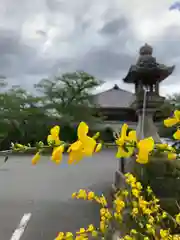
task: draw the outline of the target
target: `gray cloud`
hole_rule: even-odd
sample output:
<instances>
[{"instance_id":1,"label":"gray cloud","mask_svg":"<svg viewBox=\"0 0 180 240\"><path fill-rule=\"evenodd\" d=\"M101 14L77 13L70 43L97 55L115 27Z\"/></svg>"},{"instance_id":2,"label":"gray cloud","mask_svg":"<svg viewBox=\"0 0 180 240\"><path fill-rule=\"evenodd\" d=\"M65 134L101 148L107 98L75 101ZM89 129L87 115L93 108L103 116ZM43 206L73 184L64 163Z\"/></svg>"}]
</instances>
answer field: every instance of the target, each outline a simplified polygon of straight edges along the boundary
<instances>
[{"instance_id":1,"label":"gray cloud","mask_svg":"<svg viewBox=\"0 0 180 240\"><path fill-rule=\"evenodd\" d=\"M175 69L172 75L174 77L169 77L166 81L165 79L165 84L176 84L180 74L180 50L179 46L180 38L180 26L176 25L172 25L172 26L165 28L164 32L162 34L157 40L152 42L152 43L154 50L154 55L156 58L157 62L165 64L168 66L170 66L175 65Z\"/></svg>"},{"instance_id":2,"label":"gray cloud","mask_svg":"<svg viewBox=\"0 0 180 240\"><path fill-rule=\"evenodd\" d=\"M103 27L100 31L101 34L110 35L117 35L121 32L127 30L128 26L128 22L126 18L122 17L121 18L113 19L109 21L105 22L104 26Z\"/></svg>"},{"instance_id":3,"label":"gray cloud","mask_svg":"<svg viewBox=\"0 0 180 240\"><path fill-rule=\"evenodd\" d=\"M27 45L21 41L21 39L17 32L10 31L6 30L0 30L0 73L8 77L19 73L25 71L28 65L36 55L36 49L32 48L32 47Z\"/></svg>"},{"instance_id":4,"label":"gray cloud","mask_svg":"<svg viewBox=\"0 0 180 240\"><path fill-rule=\"evenodd\" d=\"M45 0L45 2L47 6L47 7L49 10L54 12L61 11L63 7L63 5L62 1L58 0Z\"/></svg>"},{"instance_id":5,"label":"gray cloud","mask_svg":"<svg viewBox=\"0 0 180 240\"><path fill-rule=\"evenodd\" d=\"M41 36L44 37L48 36L47 35L45 31L41 30L37 30L36 33Z\"/></svg>"},{"instance_id":6,"label":"gray cloud","mask_svg":"<svg viewBox=\"0 0 180 240\"><path fill-rule=\"evenodd\" d=\"M133 21L131 17L133 13L133 6L128 6L129 14L120 5L119 1L113 0L99 0L98 3L94 0L89 1L79 0L38 0L35 5L29 0L2 0L2 5L4 9L0 7L0 73L10 78L16 84L26 84L28 87L42 77L52 75L58 72L62 72L78 70L84 70L104 80L122 79L128 70L131 64L135 63L138 56L138 49L141 44L141 39L138 38L137 33L134 29ZM154 46L154 54L159 62L169 65L176 64L176 69L174 76L180 76L180 50L179 46L180 34L180 29L179 25L172 25L164 30L160 36L149 43ZM43 46L47 46L47 50L43 50ZM170 81L176 82L176 78ZM124 6L126 1L122 1ZM141 15L145 17L142 11Z\"/></svg>"},{"instance_id":7,"label":"gray cloud","mask_svg":"<svg viewBox=\"0 0 180 240\"><path fill-rule=\"evenodd\" d=\"M156 54L158 54L160 59L167 61L175 59L175 58L180 56L180 50L179 46L180 38L180 26L176 25L172 25L172 26L166 28L161 36L157 40L153 42L153 44Z\"/></svg>"},{"instance_id":8,"label":"gray cloud","mask_svg":"<svg viewBox=\"0 0 180 240\"><path fill-rule=\"evenodd\" d=\"M115 78L119 77L122 72L129 68L130 64L132 63L134 59L132 56L125 53L120 53L114 52L110 49L106 47L97 49L95 48L90 51L84 55L84 56L79 63L78 68L79 69L83 69L88 72L103 79L114 78Z\"/></svg>"}]
</instances>

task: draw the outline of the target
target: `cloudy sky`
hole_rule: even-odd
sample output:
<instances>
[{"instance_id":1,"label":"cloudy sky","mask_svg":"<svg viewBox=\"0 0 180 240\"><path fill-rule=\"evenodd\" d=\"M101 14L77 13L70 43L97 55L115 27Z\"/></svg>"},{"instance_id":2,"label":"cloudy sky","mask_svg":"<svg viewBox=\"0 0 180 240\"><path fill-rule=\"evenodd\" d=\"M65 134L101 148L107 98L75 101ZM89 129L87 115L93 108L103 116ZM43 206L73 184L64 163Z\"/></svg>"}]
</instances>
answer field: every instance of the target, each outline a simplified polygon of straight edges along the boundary
<instances>
[{"instance_id":1,"label":"cloudy sky","mask_svg":"<svg viewBox=\"0 0 180 240\"><path fill-rule=\"evenodd\" d=\"M78 70L84 70L102 80L107 81L103 89L105 89L117 83L124 89L131 90L132 87L122 83L122 79L126 74L130 65L136 62L138 54L139 47L146 42L150 44L154 47L154 53L158 62L170 65L176 64L176 68L172 76L167 79L162 85L161 89L163 94L180 91L180 11L177 10L169 11L169 8L173 1L167 0L152 1L136 0L38 0L33 2L32 0L0 0L0 74L5 75L10 84L19 84L27 88L31 88L33 84L40 80L41 78L54 75L63 72Z\"/></svg>"}]
</instances>

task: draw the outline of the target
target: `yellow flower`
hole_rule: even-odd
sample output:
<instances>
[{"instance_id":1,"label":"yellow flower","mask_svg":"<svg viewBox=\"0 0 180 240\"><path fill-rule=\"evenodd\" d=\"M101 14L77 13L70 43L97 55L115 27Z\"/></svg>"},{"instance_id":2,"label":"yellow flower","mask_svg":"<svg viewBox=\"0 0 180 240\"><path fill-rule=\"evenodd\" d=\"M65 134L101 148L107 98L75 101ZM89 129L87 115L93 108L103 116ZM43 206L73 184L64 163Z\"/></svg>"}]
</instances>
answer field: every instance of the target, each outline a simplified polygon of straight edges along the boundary
<instances>
[{"instance_id":1,"label":"yellow flower","mask_svg":"<svg viewBox=\"0 0 180 240\"><path fill-rule=\"evenodd\" d=\"M177 158L177 154L172 152L169 152L168 155L168 159L171 160L175 160Z\"/></svg>"},{"instance_id":2,"label":"yellow flower","mask_svg":"<svg viewBox=\"0 0 180 240\"><path fill-rule=\"evenodd\" d=\"M130 173L126 173L125 175L126 179L126 183L132 185L130 186L134 186L136 183L136 178L131 174Z\"/></svg>"},{"instance_id":3,"label":"yellow flower","mask_svg":"<svg viewBox=\"0 0 180 240\"><path fill-rule=\"evenodd\" d=\"M88 240L88 238L87 238L83 235L79 236L77 236L76 235L75 240Z\"/></svg>"},{"instance_id":4,"label":"yellow flower","mask_svg":"<svg viewBox=\"0 0 180 240\"><path fill-rule=\"evenodd\" d=\"M180 235L176 234L178 235L173 235L173 236L172 240L180 240Z\"/></svg>"},{"instance_id":5,"label":"yellow flower","mask_svg":"<svg viewBox=\"0 0 180 240\"><path fill-rule=\"evenodd\" d=\"M169 118L164 120L164 125L167 127L171 127L179 123L180 121L180 111L176 110L175 109L173 117Z\"/></svg>"},{"instance_id":6,"label":"yellow flower","mask_svg":"<svg viewBox=\"0 0 180 240\"><path fill-rule=\"evenodd\" d=\"M53 142L55 145L59 145L61 142L59 138L60 128L60 126L54 126L50 131L50 135L48 135L47 140L48 145L51 145Z\"/></svg>"},{"instance_id":7,"label":"yellow flower","mask_svg":"<svg viewBox=\"0 0 180 240\"><path fill-rule=\"evenodd\" d=\"M136 201L132 201L132 204L134 208L137 208L138 204Z\"/></svg>"},{"instance_id":8,"label":"yellow flower","mask_svg":"<svg viewBox=\"0 0 180 240\"><path fill-rule=\"evenodd\" d=\"M125 206L125 205L124 201L118 198L114 201L114 203L116 206L116 212L119 213L120 213Z\"/></svg>"},{"instance_id":9,"label":"yellow flower","mask_svg":"<svg viewBox=\"0 0 180 240\"><path fill-rule=\"evenodd\" d=\"M168 146L167 149L167 153L169 161L170 160L175 160L177 157L176 151L172 146Z\"/></svg>"},{"instance_id":10,"label":"yellow flower","mask_svg":"<svg viewBox=\"0 0 180 240\"><path fill-rule=\"evenodd\" d=\"M180 213L176 215L176 221L179 225L180 224Z\"/></svg>"},{"instance_id":11,"label":"yellow flower","mask_svg":"<svg viewBox=\"0 0 180 240\"><path fill-rule=\"evenodd\" d=\"M154 222L154 217L150 216L149 215L148 222L149 224L153 224Z\"/></svg>"},{"instance_id":12,"label":"yellow flower","mask_svg":"<svg viewBox=\"0 0 180 240\"><path fill-rule=\"evenodd\" d=\"M139 197L140 193L140 191L138 189L134 188L132 190L132 195L136 197L137 199Z\"/></svg>"},{"instance_id":13,"label":"yellow flower","mask_svg":"<svg viewBox=\"0 0 180 240\"><path fill-rule=\"evenodd\" d=\"M133 234L137 234L138 232L137 233L136 229L132 229L130 233Z\"/></svg>"},{"instance_id":14,"label":"yellow flower","mask_svg":"<svg viewBox=\"0 0 180 240\"><path fill-rule=\"evenodd\" d=\"M112 215L108 209L105 214L106 219L108 219L112 218Z\"/></svg>"},{"instance_id":15,"label":"yellow flower","mask_svg":"<svg viewBox=\"0 0 180 240\"><path fill-rule=\"evenodd\" d=\"M173 135L174 139L179 140L180 140L180 129L178 129Z\"/></svg>"},{"instance_id":16,"label":"yellow flower","mask_svg":"<svg viewBox=\"0 0 180 240\"><path fill-rule=\"evenodd\" d=\"M95 149L95 151L96 153L100 151L102 148L102 143L98 143Z\"/></svg>"},{"instance_id":17,"label":"yellow flower","mask_svg":"<svg viewBox=\"0 0 180 240\"><path fill-rule=\"evenodd\" d=\"M138 190L142 190L142 188L143 188L141 183L140 182L136 182L136 187Z\"/></svg>"},{"instance_id":18,"label":"yellow flower","mask_svg":"<svg viewBox=\"0 0 180 240\"><path fill-rule=\"evenodd\" d=\"M152 213L151 209L147 208L144 208L143 211L144 214L150 215Z\"/></svg>"},{"instance_id":19,"label":"yellow flower","mask_svg":"<svg viewBox=\"0 0 180 240\"><path fill-rule=\"evenodd\" d=\"M98 232L94 230L93 232L92 230L92 237L97 237L98 236Z\"/></svg>"},{"instance_id":20,"label":"yellow flower","mask_svg":"<svg viewBox=\"0 0 180 240\"><path fill-rule=\"evenodd\" d=\"M97 132L93 137L93 139L97 140L95 139L99 138L100 134L100 133L101 132Z\"/></svg>"},{"instance_id":21,"label":"yellow flower","mask_svg":"<svg viewBox=\"0 0 180 240\"><path fill-rule=\"evenodd\" d=\"M85 190L84 189L80 189L78 193L76 198L85 199L87 199L87 194Z\"/></svg>"},{"instance_id":22,"label":"yellow flower","mask_svg":"<svg viewBox=\"0 0 180 240\"><path fill-rule=\"evenodd\" d=\"M163 219L167 217L167 213L163 211L162 216Z\"/></svg>"},{"instance_id":23,"label":"yellow flower","mask_svg":"<svg viewBox=\"0 0 180 240\"><path fill-rule=\"evenodd\" d=\"M77 197L77 193L75 191L72 195L72 198L76 198Z\"/></svg>"},{"instance_id":24,"label":"yellow flower","mask_svg":"<svg viewBox=\"0 0 180 240\"><path fill-rule=\"evenodd\" d=\"M100 230L103 234L105 232L106 228L105 224L102 220L100 223Z\"/></svg>"},{"instance_id":25,"label":"yellow flower","mask_svg":"<svg viewBox=\"0 0 180 240\"><path fill-rule=\"evenodd\" d=\"M115 212L114 215L115 219L121 220L122 219L122 215L119 213Z\"/></svg>"},{"instance_id":26,"label":"yellow flower","mask_svg":"<svg viewBox=\"0 0 180 240\"><path fill-rule=\"evenodd\" d=\"M83 156L84 156L82 143L79 141L77 141L72 144L71 145L68 149L67 152L69 153L68 164L77 163L82 160Z\"/></svg>"},{"instance_id":27,"label":"yellow flower","mask_svg":"<svg viewBox=\"0 0 180 240\"><path fill-rule=\"evenodd\" d=\"M150 186L147 186L147 191L148 195L151 195L153 192Z\"/></svg>"},{"instance_id":28,"label":"yellow flower","mask_svg":"<svg viewBox=\"0 0 180 240\"><path fill-rule=\"evenodd\" d=\"M66 235L62 232L59 232L58 236L54 239L56 240L60 240L64 239L64 235Z\"/></svg>"},{"instance_id":29,"label":"yellow flower","mask_svg":"<svg viewBox=\"0 0 180 240\"><path fill-rule=\"evenodd\" d=\"M133 142L136 142L136 131L130 131L127 137L128 124L127 126L127 124L123 124L123 125L121 129L121 135L116 139L116 143L118 146L118 151L116 155L117 158L121 158L122 157L127 158L131 156L132 156L132 155L134 151L134 146L126 146L126 151L125 148L125 143L128 143L133 144Z\"/></svg>"},{"instance_id":30,"label":"yellow flower","mask_svg":"<svg viewBox=\"0 0 180 240\"><path fill-rule=\"evenodd\" d=\"M75 233L78 234L82 234L86 233L86 232L85 228L80 228L80 230Z\"/></svg>"},{"instance_id":31,"label":"yellow flower","mask_svg":"<svg viewBox=\"0 0 180 240\"><path fill-rule=\"evenodd\" d=\"M134 218L139 212L138 208L135 207L133 208L131 213Z\"/></svg>"},{"instance_id":32,"label":"yellow flower","mask_svg":"<svg viewBox=\"0 0 180 240\"><path fill-rule=\"evenodd\" d=\"M105 222L106 218L105 216L101 216L101 218L100 218L102 222Z\"/></svg>"},{"instance_id":33,"label":"yellow flower","mask_svg":"<svg viewBox=\"0 0 180 240\"><path fill-rule=\"evenodd\" d=\"M81 122L78 127L77 133L79 141L81 141L81 142L83 146L84 152L86 156L92 156L93 153L95 149L96 143L95 139L88 136L87 136L89 129L88 125L84 122Z\"/></svg>"},{"instance_id":34,"label":"yellow flower","mask_svg":"<svg viewBox=\"0 0 180 240\"><path fill-rule=\"evenodd\" d=\"M102 206L106 207L107 206L107 202L106 198L102 195L99 199L99 202Z\"/></svg>"},{"instance_id":35,"label":"yellow flower","mask_svg":"<svg viewBox=\"0 0 180 240\"><path fill-rule=\"evenodd\" d=\"M165 150L163 151L168 153L168 158L169 160L173 160L176 159L177 155L175 152L175 149L173 147L169 146L167 145L169 144L157 144L154 146L158 148L157 149L161 150ZM179 133L180 135L180 132Z\"/></svg>"},{"instance_id":36,"label":"yellow flower","mask_svg":"<svg viewBox=\"0 0 180 240\"><path fill-rule=\"evenodd\" d=\"M155 233L155 229L154 231L153 225L149 224L146 224L147 232L153 234L154 236Z\"/></svg>"},{"instance_id":37,"label":"yellow flower","mask_svg":"<svg viewBox=\"0 0 180 240\"><path fill-rule=\"evenodd\" d=\"M139 206L141 209L145 209L147 207L148 203L149 202L145 201L141 196L138 200Z\"/></svg>"},{"instance_id":38,"label":"yellow flower","mask_svg":"<svg viewBox=\"0 0 180 240\"><path fill-rule=\"evenodd\" d=\"M100 214L101 216L105 215L106 211L106 209L105 208L101 208L100 210Z\"/></svg>"},{"instance_id":39,"label":"yellow flower","mask_svg":"<svg viewBox=\"0 0 180 240\"><path fill-rule=\"evenodd\" d=\"M73 235L72 232L67 232L65 236L66 239L72 240L73 239Z\"/></svg>"},{"instance_id":40,"label":"yellow flower","mask_svg":"<svg viewBox=\"0 0 180 240\"><path fill-rule=\"evenodd\" d=\"M129 193L127 190L123 190L122 193L123 196L127 197Z\"/></svg>"},{"instance_id":41,"label":"yellow flower","mask_svg":"<svg viewBox=\"0 0 180 240\"><path fill-rule=\"evenodd\" d=\"M33 165L37 164L40 159L40 153L38 151L32 159L32 163Z\"/></svg>"},{"instance_id":42,"label":"yellow flower","mask_svg":"<svg viewBox=\"0 0 180 240\"><path fill-rule=\"evenodd\" d=\"M134 238L128 235L127 234L124 238L124 240L133 240Z\"/></svg>"},{"instance_id":43,"label":"yellow flower","mask_svg":"<svg viewBox=\"0 0 180 240\"><path fill-rule=\"evenodd\" d=\"M137 142L137 138L136 131L135 130L131 130L128 134L127 139L129 142L136 144Z\"/></svg>"},{"instance_id":44,"label":"yellow flower","mask_svg":"<svg viewBox=\"0 0 180 240\"><path fill-rule=\"evenodd\" d=\"M94 231L95 228L94 227L92 224L90 224L87 229L88 232L90 232Z\"/></svg>"},{"instance_id":45,"label":"yellow flower","mask_svg":"<svg viewBox=\"0 0 180 240\"><path fill-rule=\"evenodd\" d=\"M87 193L89 194L87 196L88 200L93 200L95 196L95 193L91 191Z\"/></svg>"},{"instance_id":46,"label":"yellow flower","mask_svg":"<svg viewBox=\"0 0 180 240\"><path fill-rule=\"evenodd\" d=\"M156 149L165 150L168 148L168 144L161 143L159 144L154 145L158 148Z\"/></svg>"},{"instance_id":47,"label":"yellow flower","mask_svg":"<svg viewBox=\"0 0 180 240\"><path fill-rule=\"evenodd\" d=\"M138 155L136 161L139 163L144 164L148 163L149 158L149 154L154 148L154 141L152 137L148 137L150 138L146 138L139 141L137 145L139 150Z\"/></svg>"},{"instance_id":48,"label":"yellow flower","mask_svg":"<svg viewBox=\"0 0 180 240\"><path fill-rule=\"evenodd\" d=\"M114 202L115 204L123 208L125 207L125 205L124 201L119 198L117 198Z\"/></svg>"},{"instance_id":49,"label":"yellow flower","mask_svg":"<svg viewBox=\"0 0 180 240\"><path fill-rule=\"evenodd\" d=\"M92 156L93 152L95 151L96 141L95 139L88 136L89 127L88 126L85 122L81 122L78 127L77 134L78 136L78 140L72 144L71 145L68 150L67 152L69 152L69 158L68 163L71 164L74 162L79 162L85 156Z\"/></svg>"},{"instance_id":50,"label":"yellow flower","mask_svg":"<svg viewBox=\"0 0 180 240\"><path fill-rule=\"evenodd\" d=\"M60 145L62 146L55 147L52 154L52 161L56 162L57 164L61 162L62 161L62 157L64 149L64 145Z\"/></svg>"},{"instance_id":51,"label":"yellow flower","mask_svg":"<svg viewBox=\"0 0 180 240\"><path fill-rule=\"evenodd\" d=\"M22 149L24 149L24 145L16 143L15 146L15 148Z\"/></svg>"},{"instance_id":52,"label":"yellow flower","mask_svg":"<svg viewBox=\"0 0 180 240\"><path fill-rule=\"evenodd\" d=\"M168 239L169 235L169 231L167 230L160 229L160 235L162 239Z\"/></svg>"}]
</instances>

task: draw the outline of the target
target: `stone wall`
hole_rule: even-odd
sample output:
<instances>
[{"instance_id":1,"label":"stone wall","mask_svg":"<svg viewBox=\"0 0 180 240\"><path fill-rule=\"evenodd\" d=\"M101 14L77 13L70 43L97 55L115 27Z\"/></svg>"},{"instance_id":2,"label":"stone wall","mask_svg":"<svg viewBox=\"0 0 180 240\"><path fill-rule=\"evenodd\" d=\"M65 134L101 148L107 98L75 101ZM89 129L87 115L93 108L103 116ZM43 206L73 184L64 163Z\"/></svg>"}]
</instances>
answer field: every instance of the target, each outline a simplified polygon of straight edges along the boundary
<instances>
[{"instance_id":1,"label":"stone wall","mask_svg":"<svg viewBox=\"0 0 180 240\"><path fill-rule=\"evenodd\" d=\"M136 129L137 125L137 123L136 122L120 121L105 121L101 124L97 124L96 123L95 128L100 130L103 129L108 128L106 127L110 128L109 127L113 129L115 131L119 131L124 123L127 123L130 128L135 129ZM155 125L157 126L157 128L160 126L161 122L157 122Z\"/></svg>"}]
</instances>

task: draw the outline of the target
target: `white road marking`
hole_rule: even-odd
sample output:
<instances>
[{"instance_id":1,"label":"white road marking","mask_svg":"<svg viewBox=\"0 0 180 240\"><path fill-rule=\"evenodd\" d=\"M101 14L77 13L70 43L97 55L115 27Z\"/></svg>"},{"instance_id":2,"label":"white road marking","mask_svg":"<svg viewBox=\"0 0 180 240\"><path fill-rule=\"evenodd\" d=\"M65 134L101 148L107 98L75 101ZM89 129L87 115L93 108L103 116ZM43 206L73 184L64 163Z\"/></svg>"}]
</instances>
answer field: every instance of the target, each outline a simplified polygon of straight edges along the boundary
<instances>
[{"instance_id":1,"label":"white road marking","mask_svg":"<svg viewBox=\"0 0 180 240\"><path fill-rule=\"evenodd\" d=\"M10 240L19 240L24 232L26 227L27 227L27 225L30 219L32 214L30 213L26 213L22 218L19 225L15 231L14 232Z\"/></svg>"}]
</instances>

